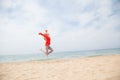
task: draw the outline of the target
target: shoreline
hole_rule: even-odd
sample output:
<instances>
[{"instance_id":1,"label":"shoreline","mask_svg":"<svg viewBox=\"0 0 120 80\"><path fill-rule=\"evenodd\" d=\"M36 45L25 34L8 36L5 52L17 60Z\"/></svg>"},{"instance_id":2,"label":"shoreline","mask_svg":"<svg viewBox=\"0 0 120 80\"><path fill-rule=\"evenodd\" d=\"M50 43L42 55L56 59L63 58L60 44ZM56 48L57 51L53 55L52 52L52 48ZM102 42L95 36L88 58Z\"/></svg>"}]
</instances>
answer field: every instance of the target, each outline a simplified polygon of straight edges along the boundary
<instances>
[{"instance_id":1,"label":"shoreline","mask_svg":"<svg viewBox=\"0 0 120 80\"><path fill-rule=\"evenodd\" d=\"M6 61L0 62L0 64L9 63L19 63L24 62L37 61L44 61L57 60L65 60L74 59L78 59L87 58L94 57L107 56L114 56L118 55L119 57L120 54L107 54L103 55L96 55L86 56L82 56L80 57L81 56L77 57L64 58L49 58L49 57L45 59L33 60L35 59L29 60L25 60L13 61Z\"/></svg>"}]
</instances>

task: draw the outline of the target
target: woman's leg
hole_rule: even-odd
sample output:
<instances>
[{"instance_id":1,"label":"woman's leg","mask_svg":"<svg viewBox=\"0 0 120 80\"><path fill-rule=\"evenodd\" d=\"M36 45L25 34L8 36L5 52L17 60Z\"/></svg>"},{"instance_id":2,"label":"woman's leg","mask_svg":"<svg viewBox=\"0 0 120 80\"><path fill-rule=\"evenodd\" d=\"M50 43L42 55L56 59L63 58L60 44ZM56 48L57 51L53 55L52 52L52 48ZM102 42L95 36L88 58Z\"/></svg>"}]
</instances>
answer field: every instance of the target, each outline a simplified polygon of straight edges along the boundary
<instances>
[{"instance_id":1,"label":"woman's leg","mask_svg":"<svg viewBox=\"0 0 120 80\"><path fill-rule=\"evenodd\" d=\"M53 52L53 50L49 45L48 49L51 50L47 53L49 54Z\"/></svg>"},{"instance_id":2,"label":"woman's leg","mask_svg":"<svg viewBox=\"0 0 120 80\"><path fill-rule=\"evenodd\" d=\"M46 46L46 55L47 57L49 53L48 52L49 46Z\"/></svg>"}]
</instances>

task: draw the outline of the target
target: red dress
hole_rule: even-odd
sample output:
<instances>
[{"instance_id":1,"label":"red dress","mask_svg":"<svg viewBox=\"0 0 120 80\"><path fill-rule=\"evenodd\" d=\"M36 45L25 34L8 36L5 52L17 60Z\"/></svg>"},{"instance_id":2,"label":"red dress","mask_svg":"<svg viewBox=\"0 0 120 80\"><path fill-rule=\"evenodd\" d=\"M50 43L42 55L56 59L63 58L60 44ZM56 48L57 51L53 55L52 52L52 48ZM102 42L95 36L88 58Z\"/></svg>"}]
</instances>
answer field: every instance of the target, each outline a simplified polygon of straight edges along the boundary
<instances>
[{"instance_id":1,"label":"red dress","mask_svg":"<svg viewBox=\"0 0 120 80\"><path fill-rule=\"evenodd\" d=\"M41 34L44 38L46 42L45 41L45 46L49 46L50 44L50 40L51 40L48 34L45 34L39 33L40 36Z\"/></svg>"}]
</instances>

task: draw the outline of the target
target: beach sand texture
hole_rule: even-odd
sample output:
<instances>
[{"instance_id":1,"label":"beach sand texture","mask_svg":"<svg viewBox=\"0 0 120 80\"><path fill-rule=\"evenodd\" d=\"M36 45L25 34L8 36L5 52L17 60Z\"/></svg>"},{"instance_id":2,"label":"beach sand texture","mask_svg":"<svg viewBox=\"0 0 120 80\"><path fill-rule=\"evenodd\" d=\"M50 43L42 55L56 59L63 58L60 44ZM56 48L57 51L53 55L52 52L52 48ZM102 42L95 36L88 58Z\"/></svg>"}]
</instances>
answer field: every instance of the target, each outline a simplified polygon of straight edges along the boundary
<instances>
[{"instance_id":1,"label":"beach sand texture","mask_svg":"<svg viewBox=\"0 0 120 80\"><path fill-rule=\"evenodd\" d=\"M106 56L98 56L94 57L80 58L69 59L61 60L54 60L38 61L20 62L4 63L0 63L0 80L120 80L120 55L110 55Z\"/></svg>"}]
</instances>

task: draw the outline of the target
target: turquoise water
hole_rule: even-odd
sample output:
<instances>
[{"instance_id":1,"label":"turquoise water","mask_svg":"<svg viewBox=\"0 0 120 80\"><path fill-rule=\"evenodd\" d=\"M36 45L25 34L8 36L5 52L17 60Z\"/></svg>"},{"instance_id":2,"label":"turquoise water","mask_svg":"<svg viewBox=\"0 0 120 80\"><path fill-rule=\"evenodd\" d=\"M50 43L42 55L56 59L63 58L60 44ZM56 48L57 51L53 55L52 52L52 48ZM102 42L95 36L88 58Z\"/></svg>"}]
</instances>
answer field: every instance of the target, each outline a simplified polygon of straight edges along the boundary
<instances>
[{"instance_id":1,"label":"turquoise water","mask_svg":"<svg viewBox=\"0 0 120 80\"><path fill-rule=\"evenodd\" d=\"M67 59L72 58L76 58L80 57L78 58L84 57L99 56L105 55L120 54L120 48L118 49L108 49L94 50L80 51L73 51L59 52L54 53L56 52L54 52L50 54L48 58L47 59L44 53L37 53L31 54L17 55L0 55L0 63L5 62L19 62L24 61L39 60L43 60L58 59Z\"/></svg>"}]
</instances>

